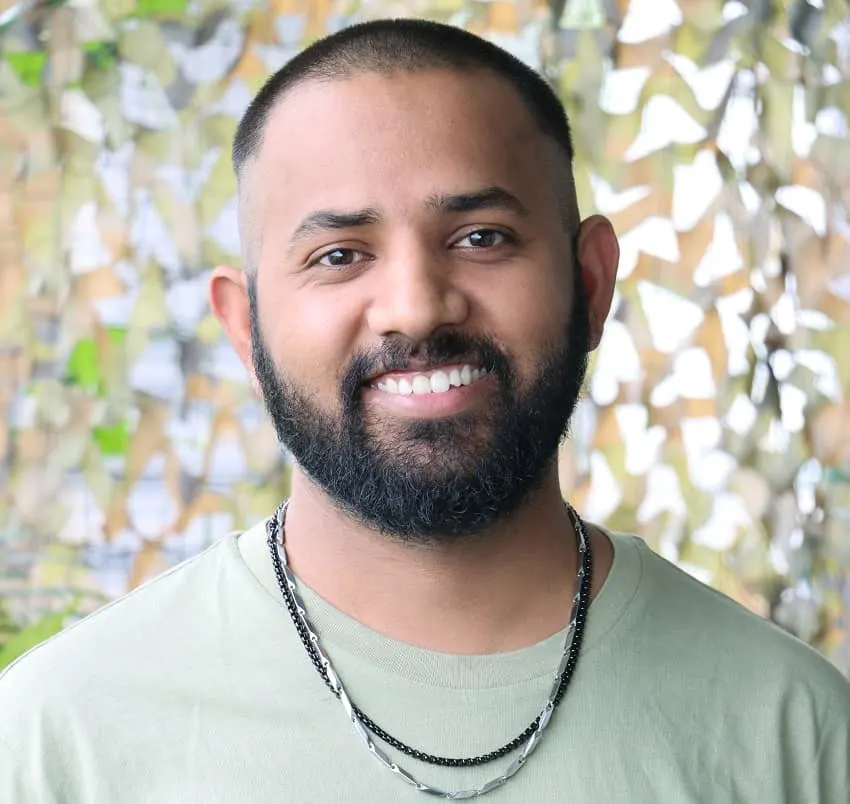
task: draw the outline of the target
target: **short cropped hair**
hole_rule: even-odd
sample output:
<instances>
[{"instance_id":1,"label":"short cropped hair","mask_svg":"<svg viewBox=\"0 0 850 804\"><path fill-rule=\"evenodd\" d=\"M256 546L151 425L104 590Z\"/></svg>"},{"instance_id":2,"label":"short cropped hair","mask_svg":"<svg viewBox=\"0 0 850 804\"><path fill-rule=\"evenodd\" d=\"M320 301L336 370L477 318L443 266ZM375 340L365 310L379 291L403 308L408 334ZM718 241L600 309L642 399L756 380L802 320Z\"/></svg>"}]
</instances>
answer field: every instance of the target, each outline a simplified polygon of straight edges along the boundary
<instances>
[{"instance_id":1,"label":"short cropped hair","mask_svg":"<svg viewBox=\"0 0 850 804\"><path fill-rule=\"evenodd\" d=\"M440 68L465 72L486 71L503 79L517 91L541 130L556 142L571 168L574 152L569 123L562 104L553 90L539 74L508 52L486 40L459 28L434 22L412 19L386 19L355 24L312 44L289 61L267 81L249 105L237 128L232 149L232 162L237 178L241 178L245 164L260 151L267 122L272 110L288 90L307 80L330 81L368 73L388 74L393 72Z\"/></svg>"}]
</instances>

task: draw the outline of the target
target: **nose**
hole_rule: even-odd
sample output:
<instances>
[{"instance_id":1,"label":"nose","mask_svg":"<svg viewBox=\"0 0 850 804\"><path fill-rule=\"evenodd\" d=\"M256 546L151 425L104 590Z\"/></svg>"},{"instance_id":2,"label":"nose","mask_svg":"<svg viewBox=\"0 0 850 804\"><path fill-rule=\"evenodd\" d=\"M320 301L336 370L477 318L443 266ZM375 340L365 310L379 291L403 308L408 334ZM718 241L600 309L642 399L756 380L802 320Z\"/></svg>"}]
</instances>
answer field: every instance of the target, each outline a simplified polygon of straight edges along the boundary
<instances>
[{"instance_id":1,"label":"nose","mask_svg":"<svg viewBox=\"0 0 850 804\"><path fill-rule=\"evenodd\" d=\"M441 327L461 325L469 315L469 301L464 291L456 285L449 262L423 248L416 248L387 261L377 277L376 288L367 313L367 322L370 329L379 337L403 336L416 343L420 343Z\"/></svg>"}]
</instances>

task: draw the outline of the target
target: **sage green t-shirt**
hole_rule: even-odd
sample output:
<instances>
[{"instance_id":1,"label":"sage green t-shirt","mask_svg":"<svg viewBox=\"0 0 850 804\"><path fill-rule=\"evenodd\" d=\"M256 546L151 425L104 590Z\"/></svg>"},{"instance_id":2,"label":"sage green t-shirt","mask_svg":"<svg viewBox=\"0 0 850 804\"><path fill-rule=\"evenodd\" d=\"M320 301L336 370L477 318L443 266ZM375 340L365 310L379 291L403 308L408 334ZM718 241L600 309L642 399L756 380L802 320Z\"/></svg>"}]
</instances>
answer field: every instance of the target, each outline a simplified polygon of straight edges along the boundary
<instances>
[{"instance_id":1,"label":"sage green t-shirt","mask_svg":"<svg viewBox=\"0 0 850 804\"><path fill-rule=\"evenodd\" d=\"M383 768L367 751L306 656L281 601L266 549L263 522L238 538L232 535L27 654L0 677L0 803L5 804L285 804L292 802L425 802L425 797ZM518 775L485 798L495 804L549 802L584 804L848 804L850 800L850 684L817 653L660 559L635 537L612 535L616 555L609 578L590 609L584 646L576 675L541 744ZM302 587L309 616L354 701L393 735L427 752L469 756L497 748L523 730L543 704L562 650L563 633L520 651L490 656L452 656L410 647L368 630ZM481 768L437 768L404 758L401 763L427 783L454 790L477 786L501 772L511 757Z\"/></svg>"}]
</instances>

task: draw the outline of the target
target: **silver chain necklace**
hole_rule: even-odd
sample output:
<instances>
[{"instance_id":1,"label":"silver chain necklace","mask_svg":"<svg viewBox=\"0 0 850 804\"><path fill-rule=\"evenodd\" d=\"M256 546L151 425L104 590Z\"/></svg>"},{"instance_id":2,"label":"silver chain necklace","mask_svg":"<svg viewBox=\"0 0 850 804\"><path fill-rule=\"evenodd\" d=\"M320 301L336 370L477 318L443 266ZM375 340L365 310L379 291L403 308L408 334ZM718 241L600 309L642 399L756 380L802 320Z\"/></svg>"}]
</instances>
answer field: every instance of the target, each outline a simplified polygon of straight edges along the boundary
<instances>
[{"instance_id":1,"label":"silver chain necklace","mask_svg":"<svg viewBox=\"0 0 850 804\"><path fill-rule=\"evenodd\" d=\"M522 769L531 754L538 746L555 710L565 693L577 664L589 606L592 569L592 556L589 540L584 523L572 507L567 505L575 529L579 553L579 566L564 650L545 704L540 713L523 732L500 749L472 758L450 758L431 755L412 748L388 734L350 700L338 675L320 645L318 636L307 619L306 610L297 588L297 581L289 566L286 553L284 522L289 500L282 503L267 522L267 540L277 581L294 626L315 668L333 694L339 699L348 719L370 753L382 765L409 785L433 797L454 800L480 797L502 786ZM521 747L521 753L498 775L479 788L451 791L444 791L421 782L389 757L373 740L373 735L402 752L417 759L440 766L467 767L488 763Z\"/></svg>"}]
</instances>

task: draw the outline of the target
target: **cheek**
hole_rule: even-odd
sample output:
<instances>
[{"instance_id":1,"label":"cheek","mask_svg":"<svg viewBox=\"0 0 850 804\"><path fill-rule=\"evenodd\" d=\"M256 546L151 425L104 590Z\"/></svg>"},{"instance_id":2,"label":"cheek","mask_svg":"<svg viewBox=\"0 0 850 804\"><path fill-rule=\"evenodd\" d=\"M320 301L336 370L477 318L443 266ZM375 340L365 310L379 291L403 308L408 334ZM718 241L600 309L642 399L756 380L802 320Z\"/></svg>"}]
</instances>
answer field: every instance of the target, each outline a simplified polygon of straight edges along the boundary
<instances>
[{"instance_id":1,"label":"cheek","mask_svg":"<svg viewBox=\"0 0 850 804\"><path fill-rule=\"evenodd\" d=\"M352 347L359 329L357 312L338 294L303 290L297 293L280 293L264 317L264 330L268 345L279 365L299 386L325 400L338 397L340 380L352 357Z\"/></svg>"},{"instance_id":2,"label":"cheek","mask_svg":"<svg viewBox=\"0 0 850 804\"><path fill-rule=\"evenodd\" d=\"M521 266L513 275L501 277L480 292L479 297L487 327L523 365L534 361L539 351L563 336L570 311L572 296L571 288L567 286L568 272L566 268L560 270L544 269L538 264Z\"/></svg>"}]
</instances>

